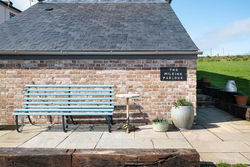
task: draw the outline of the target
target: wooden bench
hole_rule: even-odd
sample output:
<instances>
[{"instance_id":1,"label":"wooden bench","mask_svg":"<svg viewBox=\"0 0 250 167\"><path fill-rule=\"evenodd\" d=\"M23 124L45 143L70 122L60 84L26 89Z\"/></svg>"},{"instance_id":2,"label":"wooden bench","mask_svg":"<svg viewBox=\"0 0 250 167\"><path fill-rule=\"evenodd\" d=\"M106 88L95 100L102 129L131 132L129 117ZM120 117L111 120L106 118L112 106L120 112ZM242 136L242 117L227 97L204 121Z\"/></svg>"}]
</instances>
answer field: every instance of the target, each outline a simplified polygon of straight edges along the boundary
<instances>
[{"instance_id":1,"label":"wooden bench","mask_svg":"<svg viewBox=\"0 0 250 167\"><path fill-rule=\"evenodd\" d=\"M114 108L113 97L113 85L26 85L25 88L24 98L23 109L15 109L13 113L15 117L16 121L16 127L18 132L22 131L24 124L24 117L27 116L31 124L35 124L32 121L30 116L43 116L41 115L50 116L62 116L62 122L63 130L67 133L69 120L71 118L74 123L72 116L106 116L108 123L108 129L110 133L111 131L112 117ZM21 127L18 126L19 120L19 115L21 118Z\"/></svg>"}]
</instances>

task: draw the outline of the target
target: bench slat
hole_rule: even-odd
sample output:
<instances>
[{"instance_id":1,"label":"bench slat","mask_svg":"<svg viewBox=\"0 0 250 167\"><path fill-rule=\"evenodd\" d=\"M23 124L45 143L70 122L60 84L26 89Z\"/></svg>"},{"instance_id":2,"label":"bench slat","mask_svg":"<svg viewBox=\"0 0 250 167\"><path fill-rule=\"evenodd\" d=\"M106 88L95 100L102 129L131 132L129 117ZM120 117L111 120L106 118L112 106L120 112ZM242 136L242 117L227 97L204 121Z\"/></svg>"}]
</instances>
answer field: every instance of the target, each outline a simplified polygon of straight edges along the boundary
<instances>
[{"instance_id":1,"label":"bench slat","mask_svg":"<svg viewBox=\"0 0 250 167\"><path fill-rule=\"evenodd\" d=\"M112 100L115 98L111 97L99 98L35 98L25 97L24 100Z\"/></svg>"},{"instance_id":2,"label":"bench slat","mask_svg":"<svg viewBox=\"0 0 250 167\"><path fill-rule=\"evenodd\" d=\"M42 112L40 111L49 112L75 112L73 111L82 112L88 111L91 112L89 111L96 112L113 111L113 109L15 109L14 112Z\"/></svg>"},{"instance_id":3,"label":"bench slat","mask_svg":"<svg viewBox=\"0 0 250 167\"><path fill-rule=\"evenodd\" d=\"M56 109L60 108L61 109L66 109L64 108L69 109L112 109L115 107L113 106L24 106L24 108L29 109L33 109L37 108L39 109L41 108L48 109L52 108L50 109Z\"/></svg>"},{"instance_id":4,"label":"bench slat","mask_svg":"<svg viewBox=\"0 0 250 167\"><path fill-rule=\"evenodd\" d=\"M70 96L68 95L75 96L111 96L114 94L112 93L26 93L23 95L30 96L46 96L44 95L49 96Z\"/></svg>"},{"instance_id":5,"label":"bench slat","mask_svg":"<svg viewBox=\"0 0 250 167\"><path fill-rule=\"evenodd\" d=\"M83 113L13 113L13 115L19 115L23 116L27 115L38 116L44 115L55 116L59 116L63 115L68 116L66 115L71 116L100 116L113 115L113 113L111 112L94 113L90 113L87 112Z\"/></svg>"},{"instance_id":6,"label":"bench slat","mask_svg":"<svg viewBox=\"0 0 250 167\"><path fill-rule=\"evenodd\" d=\"M114 86L112 85L27 85L24 87L30 87L45 88L43 87L52 88L63 88L67 87L68 89L68 87L73 88L73 87L76 88L74 87L83 88L94 88L92 87L97 88L106 88L110 87L110 88Z\"/></svg>"},{"instance_id":7,"label":"bench slat","mask_svg":"<svg viewBox=\"0 0 250 167\"><path fill-rule=\"evenodd\" d=\"M104 104L112 105L115 103L113 102L24 102L24 104L32 105L33 104L42 104L46 105L51 104L56 104L56 105L60 104L64 105L73 104L85 105L83 104L88 105L93 104L93 105L97 104L95 105Z\"/></svg>"},{"instance_id":8,"label":"bench slat","mask_svg":"<svg viewBox=\"0 0 250 167\"><path fill-rule=\"evenodd\" d=\"M33 92L31 91L40 92L69 92L67 91L76 92L112 92L115 90L113 89L25 89L25 91L28 91Z\"/></svg>"}]
</instances>

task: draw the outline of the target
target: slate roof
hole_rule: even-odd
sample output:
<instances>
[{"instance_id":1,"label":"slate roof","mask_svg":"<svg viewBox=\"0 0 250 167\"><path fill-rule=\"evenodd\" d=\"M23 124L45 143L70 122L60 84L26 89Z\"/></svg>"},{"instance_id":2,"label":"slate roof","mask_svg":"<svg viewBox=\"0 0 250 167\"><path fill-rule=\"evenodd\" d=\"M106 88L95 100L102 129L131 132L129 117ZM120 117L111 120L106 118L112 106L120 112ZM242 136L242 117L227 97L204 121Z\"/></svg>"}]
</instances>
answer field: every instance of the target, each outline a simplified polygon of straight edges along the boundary
<instances>
[{"instance_id":1,"label":"slate roof","mask_svg":"<svg viewBox=\"0 0 250 167\"><path fill-rule=\"evenodd\" d=\"M46 3L42 2L35 5L13 18L0 25L0 51L64 51L197 51L198 49L186 31L168 3Z\"/></svg>"}]
</instances>

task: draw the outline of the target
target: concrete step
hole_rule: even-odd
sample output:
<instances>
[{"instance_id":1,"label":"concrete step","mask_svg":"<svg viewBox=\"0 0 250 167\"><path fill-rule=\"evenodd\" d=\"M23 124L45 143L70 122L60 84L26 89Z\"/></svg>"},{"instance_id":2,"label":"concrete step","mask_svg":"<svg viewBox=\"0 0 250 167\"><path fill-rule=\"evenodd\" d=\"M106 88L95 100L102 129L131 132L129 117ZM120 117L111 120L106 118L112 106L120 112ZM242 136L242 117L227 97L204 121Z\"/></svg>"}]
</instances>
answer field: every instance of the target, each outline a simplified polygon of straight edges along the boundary
<instances>
[{"instance_id":1,"label":"concrete step","mask_svg":"<svg viewBox=\"0 0 250 167\"><path fill-rule=\"evenodd\" d=\"M197 89L197 94L202 94L202 89Z\"/></svg>"},{"instance_id":2,"label":"concrete step","mask_svg":"<svg viewBox=\"0 0 250 167\"><path fill-rule=\"evenodd\" d=\"M197 101L197 106L200 107L210 107L214 106L215 102L212 100L208 100L210 101Z\"/></svg>"},{"instance_id":3,"label":"concrete step","mask_svg":"<svg viewBox=\"0 0 250 167\"><path fill-rule=\"evenodd\" d=\"M212 97L209 96L204 94L197 94L197 101L212 101Z\"/></svg>"}]
</instances>

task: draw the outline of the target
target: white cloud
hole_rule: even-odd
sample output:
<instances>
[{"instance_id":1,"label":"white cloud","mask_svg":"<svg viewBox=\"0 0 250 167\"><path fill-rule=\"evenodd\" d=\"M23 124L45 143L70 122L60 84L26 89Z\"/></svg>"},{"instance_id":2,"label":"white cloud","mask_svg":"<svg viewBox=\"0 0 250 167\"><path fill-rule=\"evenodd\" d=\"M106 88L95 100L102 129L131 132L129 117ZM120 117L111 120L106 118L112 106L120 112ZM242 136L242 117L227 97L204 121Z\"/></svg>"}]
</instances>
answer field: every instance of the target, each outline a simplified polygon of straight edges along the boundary
<instances>
[{"instance_id":1,"label":"white cloud","mask_svg":"<svg viewBox=\"0 0 250 167\"><path fill-rule=\"evenodd\" d=\"M23 11L30 7L32 5L36 3L38 1L36 0L11 0L13 3L14 7L15 7Z\"/></svg>"},{"instance_id":2,"label":"white cloud","mask_svg":"<svg viewBox=\"0 0 250 167\"><path fill-rule=\"evenodd\" d=\"M246 18L248 19L241 20L233 23L229 25L222 28L211 31L205 34L196 40L197 45L198 45L201 50L204 50L204 52L211 49L211 47L214 51L218 50L222 51L224 49L223 48L227 50L231 50L231 52L237 53L237 49L240 52L241 49L241 53L245 52L249 52L250 48L249 49L250 45L246 45L246 43L249 43L249 38L245 38L250 36L250 18ZM227 46L231 46L230 48L226 48Z\"/></svg>"}]
</instances>

